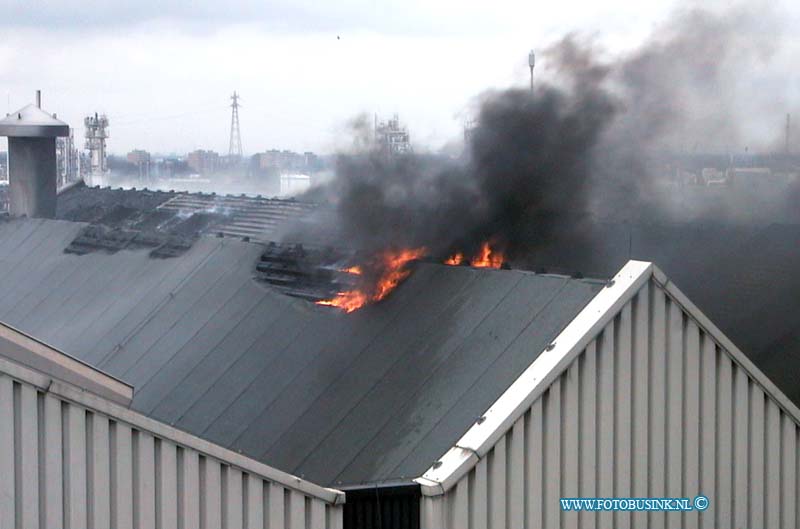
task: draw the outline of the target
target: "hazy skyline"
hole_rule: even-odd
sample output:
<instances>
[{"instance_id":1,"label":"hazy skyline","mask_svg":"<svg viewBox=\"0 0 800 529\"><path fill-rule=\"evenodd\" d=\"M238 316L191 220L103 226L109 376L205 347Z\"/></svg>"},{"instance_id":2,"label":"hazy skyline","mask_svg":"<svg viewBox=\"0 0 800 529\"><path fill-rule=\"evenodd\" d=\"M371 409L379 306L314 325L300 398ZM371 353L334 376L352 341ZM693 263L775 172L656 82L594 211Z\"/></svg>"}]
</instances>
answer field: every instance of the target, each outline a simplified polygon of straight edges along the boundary
<instances>
[{"instance_id":1,"label":"hazy skyline","mask_svg":"<svg viewBox=\"0 0 800 529\"><path fill-rule=\"evenodd\" d=\"M459 136L475 97L485 90L528 83L527 53L530 48L541 49L571 30L594 36L611 51L625 50L646 36L676 5L691 5L684 2L641 2L637 4L615 0L599 6L575 0L565 0L556 7L538 7L503 0L489 4L474 2L388 2L344 1L322 6L306 0L299 2L171 2L167 5L146 0L132 5L95 1L45 3L0 1L0 24L6 37L0 45L0 79L7 112L32 102L35 89L43 89L44 109L57 114L83 136L83 116L96 112L107 113L111 122L110 152L121 155L136 147L155 152L186 152L200 147L227 153L230 120L229 95L236 89L242 96L241 125L244 151L249 154L271 148L332 152L350 139L342 135L350 119L362 112L386 118L397 112L411 130L414 146L436 148ZM800 80L777 78L776 69L758 73L760 83L784 83L786 100L796 106ZM784 51L798 49L795 37L788 37ZM786 6L786 18L796 20L798 8ZM776 107L776 127L785 111ZM536 73L546 77L546 63Z\"/></svg>"}]
</instances>

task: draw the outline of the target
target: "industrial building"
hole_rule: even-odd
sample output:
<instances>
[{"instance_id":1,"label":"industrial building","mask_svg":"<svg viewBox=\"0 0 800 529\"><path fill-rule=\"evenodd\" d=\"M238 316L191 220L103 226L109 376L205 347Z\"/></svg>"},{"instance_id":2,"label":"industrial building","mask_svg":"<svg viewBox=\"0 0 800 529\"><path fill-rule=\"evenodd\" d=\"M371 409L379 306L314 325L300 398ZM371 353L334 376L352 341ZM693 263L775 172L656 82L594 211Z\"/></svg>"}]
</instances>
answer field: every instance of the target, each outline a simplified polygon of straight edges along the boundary
<instances>
[{"instance_id":1,"label":"industrial building","mask_svg":"<svg viewBox=\"0 0 800 529\"><path fill-rule=\"evenodd\" d=\"M348 316L278 292L255 282L250 271L264 249L257 243L205 236L176 258L155 259L144 250L74 254L62 251L82 230L82 223L46 220L9 220L0 224L0 254L4 256L0 320L134 386L130 411L258 463L346 493L343 526L347 527L401 527L534 527L576 523L584 515L560 512L559 496L707 495L714 504L703 514L654 513L648 516L674 526L713 516L716 527L747 520L773 527L795 526L798 409L651 264L631 261L610 283L508 270L485 270L421 262L410 278L386 301ZM642 519L638 513L605 513L619 526Z\"/></svg>"},{"instance_id":2,"label":"industrial building","mask_svg":"<svg viewBox=\"0 0 800 529\"><path fill-rule=\"evenodd\" d=\"M85 133L85 147L88 151L87 172L84 176L90 183L96 183L102 181L107 174L108 170L107 147L106 141L109 137L109 120L107 115L95 113L94 116L88 116L84 119Z\"/></svg>"},{"instance_id":3,"label":"industrial building","mask_svg":"<svg viewBox=\"0 0 800 529\"><path fill-rule=\"evenodd\" d=\"M58 193L54 210L42 210L38 194L23 204L39 214L0 216L0 420L11 427L0 430L0 474L6 476L0 496L0 527L271 527L304 528L663 527L795 527L798 519L800 413L795 380L769 377L731 341L653 263L630 260L606 281L559 274L415 262L411 275L388 298L350 314L312 303L340 285L340 272L327 264L342 259L338 249L282 245L269 241L284 226L317 210L314 205L290 200L87 187L81 184ZM571 497L698 497L710 499L703 512L565 512L558 500ZM51 173L47 163L15 169L11 150L11 180L34 188ZM796 368L784 355L784 372Z\"/></svg>"},{"instance_id":4,"label":"industrial building","mask_svg":"<svg viewBox=\"0 0 800 529\"><path fill-rule=\"evenodd\" d=\"M377 116L375 116L374 133L374 137L375 145L377 150L386 156L395 156L405 154L411 152L410 134L407 128L401 124L398 116L396 113L393 117L385 121L378 122Z\"/></svg>"},{"instance_id":5,"label":"industrial building","mask_svg":"<svg viewBox=\"0 0 800 529\"><path fill-rule=\"evenodd\" d=\"M150 153L144 150L136 149L129 152L126 157L128 163L136 167L139 181L147 181L150 179L151 157Z\"/></svg>"},{"instance_id":6,"label":"industrial building","mask_svg":"<svg viewBox=\"0 0 800 529\"><path fill-rule=\"evenodd\" d=\"M59 188L69 185L79 180L81 159L80 153L76 147L74 137L74 132L71 128L68 136L61 138L57 138L57 147L56 156L58 165L57 170L57 184Z\"/></svg>"},{"instance_id":7,"label":"industrial building","mask_svg":"<svg viewBox=\"0 0 800 529\"><path fill-rule=\"evenodd\" d=\"M217 171L220 167L220 158L218 153L212 151L200 150L196 150L187 154L186 160L188 165L191 169L199 174L211 174Z\"/></svg>"}]
</instances>

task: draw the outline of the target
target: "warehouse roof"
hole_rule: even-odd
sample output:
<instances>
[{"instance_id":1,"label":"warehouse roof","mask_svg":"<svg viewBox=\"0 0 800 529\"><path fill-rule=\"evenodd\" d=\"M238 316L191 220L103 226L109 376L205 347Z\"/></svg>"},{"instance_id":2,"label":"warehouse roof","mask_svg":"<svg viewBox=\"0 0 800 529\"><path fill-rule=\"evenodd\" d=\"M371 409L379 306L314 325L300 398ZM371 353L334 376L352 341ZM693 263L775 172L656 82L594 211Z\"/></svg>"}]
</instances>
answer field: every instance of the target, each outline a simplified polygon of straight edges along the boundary
<instances>
[{"instance_id":1,"label":"warehouse roof","mask_svg":"<svg viewBox=\"0 0 800 529\"><path fill-rule=\"evenodd\" d=\"M130 189L90 186L80 182L63 189L59 192L56 216L58 219L91 223L93 233L85 240L84 249L90 250L92 246L108 250L133 242L151 244L165 237L173 236L189 239L201 234L214 234L263 241L274 239L276 229L287 220L305 216L315 208L316 204L290 199L267 198L262 196L226 195L140 189ZM7 211L8 187L0 182L0 211Z\"/></svg>"},{"instance_id":2,"label":"warehouse roof","mask_svg":"<svg viewBox=\"0 0 800 529\"><path fill-rule=\"evenodd\" d=\"M604 285L598 282L516 271L485 270L420 263L411 278L385 301L349 315L282 294L252 279L264 246L225 238L201 237L186 253L168 260L150 258L148 251L127 249L115 253L95 252L79 256L61 251L86 225L74 222L18 219L0 223L0 319L135 386L133 409L291 473L321 484L351 484L412 479L422 474L502 394Z\"/></svg>"}]
</instances>

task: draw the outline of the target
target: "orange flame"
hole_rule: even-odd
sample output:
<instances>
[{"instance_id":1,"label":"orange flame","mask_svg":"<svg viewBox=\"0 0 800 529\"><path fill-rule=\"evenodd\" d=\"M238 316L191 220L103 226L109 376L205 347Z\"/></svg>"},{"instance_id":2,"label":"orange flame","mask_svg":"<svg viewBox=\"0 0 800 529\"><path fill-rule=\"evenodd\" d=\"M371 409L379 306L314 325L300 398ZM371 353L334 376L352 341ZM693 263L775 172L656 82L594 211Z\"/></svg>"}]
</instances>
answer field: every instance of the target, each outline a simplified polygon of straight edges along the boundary
<instances>
[{"instance_id":1,"label":"orange flame","mask_svg":"<svg viewBox=\"0 0 800 529\"><path fill-rule=\"evenodd\" d=\"M383 254L383 272L378 282L373 296L372 301L379 301L384 298L403 280L411 273L404 266L409 262L421 258L425 253L425 248L418 248L414 249L408 249L397 252L388 251Z\"/></svg>"},{"instance_id":2,"label":"orange flame","mask_svg":"<svg viewBox=\"0 0 800 529\"><path fill-rule=\"evenodd\" d=\"M462 252L457 252L444 261L444 264L455 266L461 265L464 261L464 256Z\"/></svg>"},{"instance_id":3,"label":"orange flame","mask_svg":"<svg viewBox=\"0 0 800 529\"><path fill-rule=\"evenodd\" d=\"M504 259L503 253L491 247L491 244L487 241L482 244L479 251L470 261L470 266L481 268L499 268L503 265ZM457 252L445 260L443 264L455 266L464 263L464 256L461 252Z\"/></svg>"},{"instance_id":4,"label":"orange flame","mask_svg":"<svg viewBox=\"0 0 800 529\"><path fill-rule=\"evenodd\" d=\"M376 302L382 300L404 280L411 272L405 267L408 262L418 259L425 255L425 248L415 248L417 249L388 250L379 256L375 267L380 273L377 283L366 290L361 288L337 293L334 299L317 301L316 304L337 307L348 313L355 311L370 302ZM359 269L356 273L360 275L362 271L360 267L351 267Z\"/></svg>"},{"instance_id":5,"label":"orange flame","mask_svg":"<svg viewBox=\"0 0 800 529\"><path fill-rule=\"evenodd\" d=\"M502 253L492 249L489 242L484 242L478 254L471 259L471 266L481 268L500 268L503 263L504 257Z\"/></svg>"},{"instance_id":6,"label":"orange flame","mask_svg":"<svg viewBox=\"0 0 800 529\"><path fill-rule=\"evenodd\" d=\"M343 272L354 275L362 275L363 272L361 267L357 265L356 266L352 266L347 268L341 269L339 270Z\"/></svg>"},{"instance_id":7,"label":"orange flame","mask_svg":"<svg viewBox=\"0 0 800 529\"><path fill-rule=\"evenodd\" d=\"M332 306L340 308L347 313L352 312L360 308L368 302L368 298L367 294L359 290L350 290L352 291L339 292L335 298L328 300L321 300L316 302L316 304L321 305Z\"/></svg>"}]
</instances>

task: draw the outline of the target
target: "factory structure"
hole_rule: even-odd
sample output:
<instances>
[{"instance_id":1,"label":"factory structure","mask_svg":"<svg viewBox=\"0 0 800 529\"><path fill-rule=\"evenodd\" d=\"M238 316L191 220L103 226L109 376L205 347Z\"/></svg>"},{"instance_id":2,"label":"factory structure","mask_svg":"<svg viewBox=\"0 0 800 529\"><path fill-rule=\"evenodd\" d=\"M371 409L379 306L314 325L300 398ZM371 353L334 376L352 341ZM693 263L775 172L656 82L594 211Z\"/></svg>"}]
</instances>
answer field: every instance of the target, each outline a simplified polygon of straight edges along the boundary
<instances>
[{"instance_id":1,"label":"factory structure","mask_svg":"<svg viewBox=\"0 0 800 529\"><path fill-rule=\"evenodd\" d=\"M6 342L0 344L0 412L13 427L0 441L0 454L7 468L3 506L5 521L22 520L25 527L41 527L46 516L67 517L75 527L88 522L127 527L131 520L160 520L163 527L177 527L176 517L232 527L271 516L275 527L545 527L615 520L615 526L666 522L687 528L711 519L716 526L795 527L799 411L794 404L651 263L631 261L608 282L546 274L419 263L411 277L382 303L348 316L255 281L250 270L270 249L252 240L202 235L176 253L154 254L131 241L121 252L104 243L88 247L86 223L16 218L0 222L0 253L3 257L0 310ZM713 499L708 511L684 513L564 513L559 497L694 497L701 494ZM65 252L64 243L83 250Z\"/></svg>"},{"instance_id":2,"label":"factory structure","mask_svg":"<svg viewBox=\"0 0 800 529\"><path fill-rule=\"evenodd\" d=\"M111 120L106 114L96 113L83 119L83 142L76 141L76 131L70 128L68 134L56 138L57 188L62 189L80 181L92 186L116 183L161 189L186 188L196 190L212 190L216 181L233 177L248 184L240 187L249 192L277 196L292 196L300 194L320 181L330 170L331 163L328 158L309 151L299 152L283 149L269 149L244 157L240 121L241 96L235 90L231 98L231 112L228 153L220 153L206 149L196 149L184 155L159 155L137 147L123 156L110 156L108 142L111 136ZM390 157L412 152L409 132L396 115L386 121L379 121L376 115L370 148ZM8 181L6 158L0 159L0 181ZM7 202L0 197L0 210L7 208Z\"/></svg>"},{"instance_id":3,"label":"factory structure","mask_svg":"<svg viewBox=\"0 0 800 529\"><path fill-rule=\"evenodd\" d=\"M10 137L10 214L0 217L0 416L0 527L213 527L441 529L572 527L797 527L800 486L800 391L797 387L798 362L789 355L748 356L654 264L630 259L605 278L415 261L408 276L387 298L350 314L314 302L341 286L344 257L325 245L278 244L270 240L290 222L301 221L322 206L291 200L92 187L81 183L57 192L56 138L68 135L69 127L36 104L0 120L0 133ZM682 512L579 512L563 508L561 498L687 498L695 508ZM707 304L733 332L748 325L732 319L748 310L749 303L732 304L726 287L720 302ZM780 330L775 320L750 315L760 334L790 345L794 336ZM782 245L791 256L798 245Z\"/></svg>"},{"instance_id":4,"label":"factory structure","mask_svg":"<svg viewBox=\"0 0 800 529\"><path fill-rule=\"evenodd\" d=\"M380 152L386 156L396 156L406 154L412 151L410 140L410 135L408 129L402 125L396 113L391 119L379 122L376 114L374 125L374 140L375 146Z\"/></svg>"},{"instance_id":5,"label":"factory structure","mask_svg":"<svg viewBox=\"0 0 800 529\"><path fill-rule=\"evenodd\" d=\"M103 177L108 175L108 160L106 140L109 136L108 128L109 122L107 116L96 114L85 118L84 122L85 130L85 152L79 149L75 139L75 130L69 127L58 129L58 136L54 136L55 140L55 155L56 165L55 174L57 190L82 180L88 183L103 181ZM19 127L23 119L21 115L22 111L32 112L32 105L17 112L16 122L11 119L15 116L10 113L4 120L5 126ZM5 154L0 161L0 181L9 181L7 160ZM36 97L37 103L37 108L41 108L41 92L37 91ZM53 122L43 126L53 126L57 120L55 115L52 115ZM33 122L38 118L28 115L27 120ZM9 138L22 136L14 136L15 132L8 132Z\"/></svg>"},{"instance_id":6,"label":"factory structure","mask_svg":"<svg viewBox=\"0 0 800 529\"><path fill-rule=\"evenodd\" d=\"M108 172L107 146L106 141L109 136L109 121L106 115L99 115L95 112L94 116L89 116L84 119L85 133L86 142L85 147L88 152L88 167L86 176L89 184L102 181L102 179Z\"/></svg>"}]
</instances>

